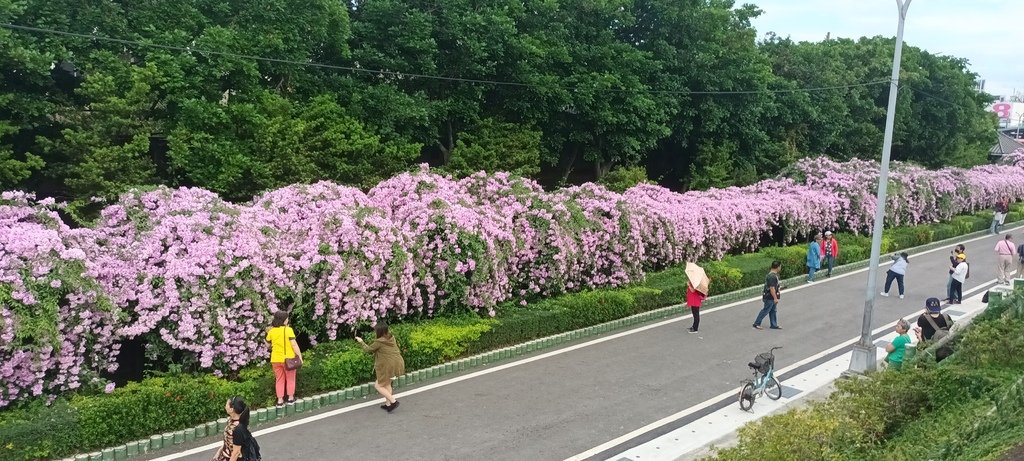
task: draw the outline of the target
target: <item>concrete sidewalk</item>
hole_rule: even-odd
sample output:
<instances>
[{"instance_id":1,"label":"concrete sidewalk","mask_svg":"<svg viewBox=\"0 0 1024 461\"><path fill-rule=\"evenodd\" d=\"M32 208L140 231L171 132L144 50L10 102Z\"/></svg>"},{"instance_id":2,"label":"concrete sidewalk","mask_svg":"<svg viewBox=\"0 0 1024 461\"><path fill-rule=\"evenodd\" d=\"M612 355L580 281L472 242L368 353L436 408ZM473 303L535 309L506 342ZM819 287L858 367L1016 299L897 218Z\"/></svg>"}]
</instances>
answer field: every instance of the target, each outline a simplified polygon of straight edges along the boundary
<instances>
[{"instance_id":1,"label":"concrete sidewalk","mask_svg":"<svg viewBox=\"0 0 1024 461\"><path fill-rule=\"evenodd\" d=\"M401 390L402 407L390 415L377 408L379 398L289 421L256 431L265 458L313 461L384 456L400 459L486 459L490 461L532 459L607 459L665 435L643 429L666 420L678 425L680 412L696 419L707 415L694 411L737 391L739 380L749 377L746 364L753 356L777 344L785 347L776 354L780 365L820 356L858 334L862 317L865 270L784 291L778 319L784 330L755 330L749 327L761 304L758 298L703 311L700 334L687 334L688 316L660 322L590 340L433 383ZM913 255L907 277L907 299L879 298L873 328L889 328L897 318L919 314L927 297L944 297L949 248ZM973 265L971 281L992 279L996 258L991 249L999 237L980 237L968 243L968 254ZM150 460L209 460L219 442L209 438L195 445L149 455ZM806 370L797 368L779 376L787 382ZM755 414L767 410L767 399L757 401ZM884 270L879 272L879 288L884 280ZM808 369L821 364L807 362Z\"/></svg>"}]
</instances>

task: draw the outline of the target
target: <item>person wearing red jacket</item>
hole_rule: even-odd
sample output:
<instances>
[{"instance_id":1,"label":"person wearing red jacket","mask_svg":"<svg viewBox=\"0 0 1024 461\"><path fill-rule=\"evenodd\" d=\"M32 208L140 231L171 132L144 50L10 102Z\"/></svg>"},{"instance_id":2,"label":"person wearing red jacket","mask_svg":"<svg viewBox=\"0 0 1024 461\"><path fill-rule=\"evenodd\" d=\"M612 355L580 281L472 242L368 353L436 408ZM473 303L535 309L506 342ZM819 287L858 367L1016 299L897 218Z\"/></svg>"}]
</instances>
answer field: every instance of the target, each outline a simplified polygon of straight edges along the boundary
<instances>
[{"instance_id":1,"label":"person wearing red jacket","mask_svg":"<svg viewBox=\"0 0 1024 461\"><path fill-rule=\"evenodd\" d=\"M838 256L839 252L839 246L831 231L826 231L825 236L821 244L821 249L825 264L827 267L827 272L826 277L830 277L833 270L835 260Z\"/></svg>"},{"instance_id":2,"label":"person wearing red jacket","mask_svg":"<svg viewBox=\"0 0 1024 461\"><path fill-rule=\"evenodd\" d=\"M699 310L703 301L706 297L706 295L695 289L692 284L688 281L686 294L687 300L687 304L691 311L693 319L693 323L687 332L692 333L697 333L699 325Z\"/></svg>"}]
</instances>

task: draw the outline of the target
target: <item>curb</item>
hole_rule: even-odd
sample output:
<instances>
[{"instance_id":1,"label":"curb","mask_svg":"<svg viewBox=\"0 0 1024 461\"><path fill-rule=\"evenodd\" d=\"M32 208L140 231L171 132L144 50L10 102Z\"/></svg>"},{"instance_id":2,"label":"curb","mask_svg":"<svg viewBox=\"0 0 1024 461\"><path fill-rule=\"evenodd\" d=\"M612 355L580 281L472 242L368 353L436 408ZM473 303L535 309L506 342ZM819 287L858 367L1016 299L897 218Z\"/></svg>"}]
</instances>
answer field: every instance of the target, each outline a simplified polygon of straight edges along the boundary
<instances>
[{"instance_id":1,"label":"curb","mask_svg":"<svg viewBox=\"0 0 1024 461\"><path fill-rule=\"evenodd\" d=\"M677 304L637 314L608 322L532 340L407 373L394 379L394 388L399 388L475 368L489 365L565 344L570 342L685 313L685 306ZM66 458L62 461L119 461L219 435L227 427L227 418L222 418L186 429L157 435L98 451ZM254 429L262 425L294 415L364 399L375 391L369 383L298 399L294 402L282 406L255 409L250 425ZM727 293L708 297L702 307L714 307L761 295L762 286L753 286ZM960 241L988 235L987 229L907 249L919 252L952 245ZM834 274L843 274L865 268L869 265L868 259L832 268ZM807 284L805 275L800 275L780 281L789 287ZM1024 229L1024 224L1013 227L1006 226L1004 231Z\"/></svg>"}]
</instances>

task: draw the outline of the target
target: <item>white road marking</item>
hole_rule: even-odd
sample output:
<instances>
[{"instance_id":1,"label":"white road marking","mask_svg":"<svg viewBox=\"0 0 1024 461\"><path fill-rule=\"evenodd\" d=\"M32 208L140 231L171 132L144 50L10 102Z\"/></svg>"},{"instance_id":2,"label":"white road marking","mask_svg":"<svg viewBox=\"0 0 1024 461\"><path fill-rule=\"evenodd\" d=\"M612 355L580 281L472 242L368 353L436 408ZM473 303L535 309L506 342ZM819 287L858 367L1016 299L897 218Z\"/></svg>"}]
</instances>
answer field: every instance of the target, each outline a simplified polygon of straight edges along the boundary
<instances>
[{"instance_id":1,"label":"white road marking","mask_svg":"<svg viewBox=\"0 0 1024 461\"><path fill-rule=\"evenodd\" d=\"M580 349L691 318L693 315L684 315L567 347L546 353L441 381L404 392L395 394L395 398L413 395L460 382ZM701 404L663 419L567 460L583 459L618 444L617 440L626 440L685 416L727 396L735 393L735 390L730 390ZM383 398L373 400L348 406L327 412L292 421L254 432L254 437L285 430L383 403ZM152 461L169 461L213 450L221 446L221 441L156 458ZM787 293L868 271L866 267L844 274L834 276L822 282L806 284L784 290ZM779 371L782 373L848 346L848 341ZM708 309L702 309L703 313L711 313L760 300L759 296ZM945 249L940 247L912 255L911 259ZM990 238L990 234L962 242L968 243ZM892 263L883 262L879 268ZM591 455L582 456L587 453Z\"/></svg>"}]
</instances>

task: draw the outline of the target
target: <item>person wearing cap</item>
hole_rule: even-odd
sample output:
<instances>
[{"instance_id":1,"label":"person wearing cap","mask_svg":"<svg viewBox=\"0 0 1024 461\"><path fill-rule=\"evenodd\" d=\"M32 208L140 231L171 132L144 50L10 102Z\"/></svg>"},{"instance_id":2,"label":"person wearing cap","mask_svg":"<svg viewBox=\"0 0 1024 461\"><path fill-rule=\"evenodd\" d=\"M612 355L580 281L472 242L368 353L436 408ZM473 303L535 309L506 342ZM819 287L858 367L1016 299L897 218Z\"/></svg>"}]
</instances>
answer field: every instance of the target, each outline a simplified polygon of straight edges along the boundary
<instances>
[{"instance_id":1,"label":"person wearing cap","mask_svg":"<svg viewBox=\"0 0 1024 461\"><path fill-rule=\"evenodd\" d=\"M904 319L900 319L896 324L895 329L897 336L890 344L886 345L885 349L888 354L884 359L890 369L897 370L901 369L907 345L911 343L911 339L907 333L910 327L909 323Z\"/></svg>"},{"instance_id":2,"label":"person wearing cap","mask_svg":"<svg viewBox=\"0 0 1024 461\"><path fill-rule=\"evenodd\" d=\"M806 260L806 263L808 267L808 273L807 282L812 284L815 280L815 273L820 267L822 256L821 248L818 241L820 236L820 233L815 233L809 243Z\"/></svg>"},{"instance_id":3,"label":"person wearing cap","mask_svg":"<svg viewBox=\"0 0 1024 461\"><path fill-rule=\"evenodd\" d=\"M958 254L965 254L965 246L962 244L958 244L951 252L949 258L951 266L955 266L959 263ZM953 280L953 276L954 269L950 268L948 272L949 274L946 285L947 301L951 301L953 297L951 284ZM969 277L969 270L966 276Z\"/></svg>"},{"instance_id":4,"label":"person wearing cap","mask_svg":"<svg viewBox=\"0 0 1024 461\"><path fill-rule=\"evenodd\" d=\"M928 298L926 301L926 312L920 315L916 322L917 328L916 330L919 340L928 341L932 339L938 329L948 330L954 325L950 315L941 313L941 302L936 298Z\"/></svg>"},{"instance_id":5,"label":"person wearing cap","mask_svg":"<svg viewBox=\"0 0 1024 461\"><path fill-rule=\"evenodd\" d=\"M966 260L966 256L963 252L956 256L958 263L950 268L953 270L950 293L951 295L950 304L960 304L962 301L962 292L963 284L966 280L969 269L969 265Z\"/></svg>"},{"instance_id":6,"label":"person wearing cap","mask_svg":"<svg viewBox=\"0 0 1024 461\"><path fill-rule=\"evenodd\" d=\"M997 264L997 282L1001 284L1009 284L1010 276L1013 266L1013 261L1017 250L1010 234L1007 234L1004 239L999 241L995 246L994 250L997 254L998 259Z\"/></svg>"},{"instance_id":7,"label":"person wearing cap","mask_svg":"<svg viewBox=\"0 0 1024 461\"><path fill-rule=\"evenodd\" d=\"M830 277L833 270L835 260L838 256L839 249L837 240L834 237L831 231L826 231L821 247L824 258L824 265L827 269L826 277Z\"/></svg>"}]
</instances>

